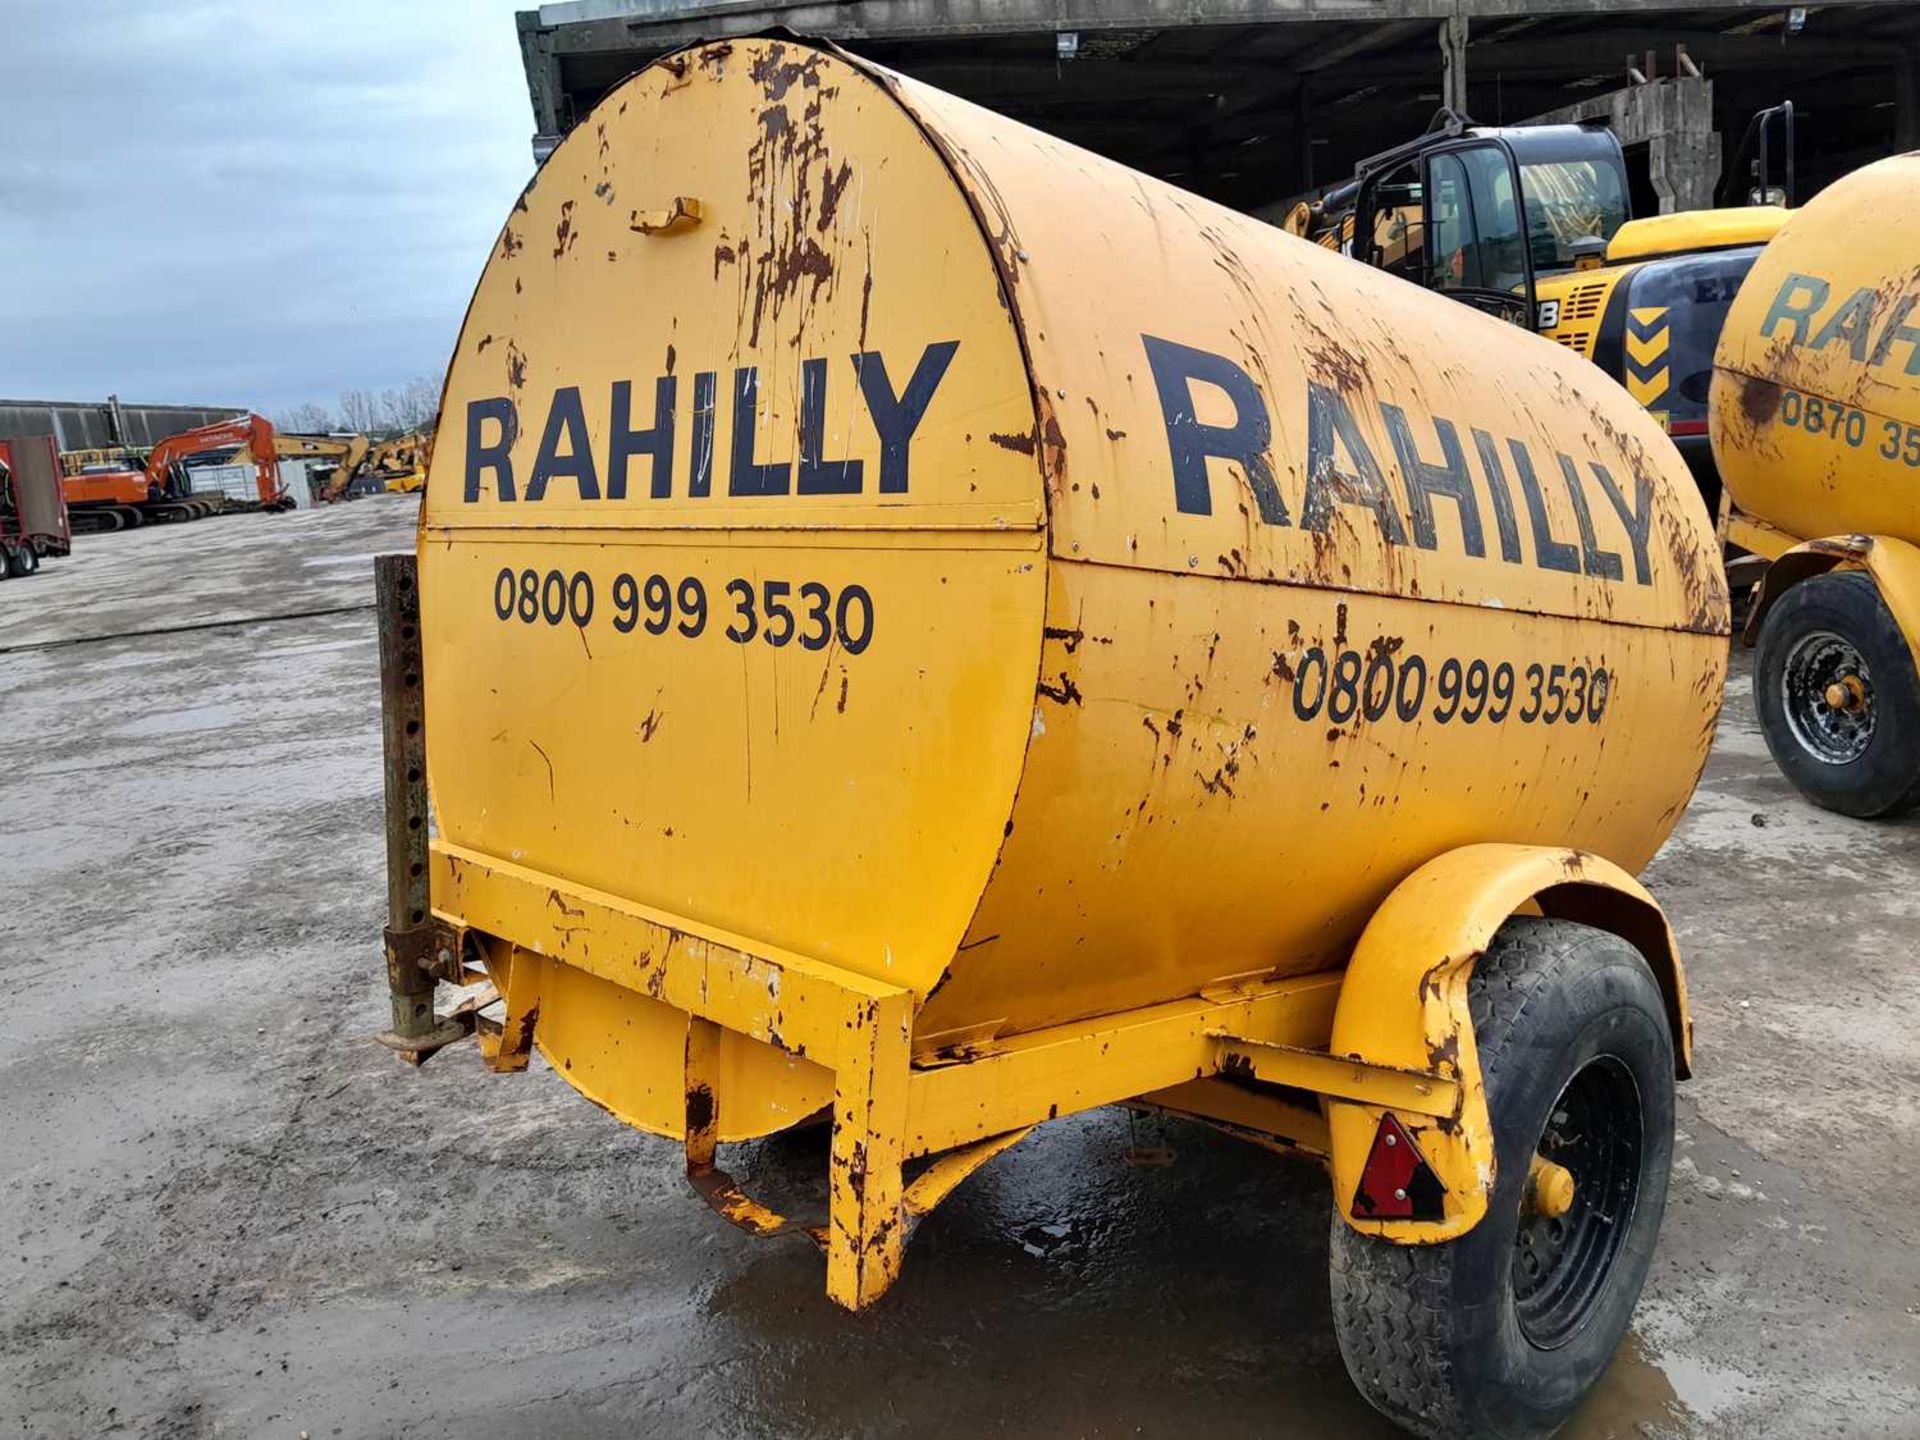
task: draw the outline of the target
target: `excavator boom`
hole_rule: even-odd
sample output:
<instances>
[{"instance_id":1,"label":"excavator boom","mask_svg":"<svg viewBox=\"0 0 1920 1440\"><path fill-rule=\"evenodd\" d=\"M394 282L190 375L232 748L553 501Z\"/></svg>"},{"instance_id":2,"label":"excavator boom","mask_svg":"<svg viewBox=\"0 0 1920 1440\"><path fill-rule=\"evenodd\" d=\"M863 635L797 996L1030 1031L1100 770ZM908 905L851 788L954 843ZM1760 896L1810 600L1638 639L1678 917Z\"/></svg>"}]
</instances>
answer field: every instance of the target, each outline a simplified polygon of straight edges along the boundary
<instances>
[{"instance_id":1,"label":"excavator boom","mask_svg":"<svg viewBox=\"0 0 1920 1440\"><path fill-rule=\"evenodd\" d=\"M276 452L280 459L311 458L328 459L334 461L334 468L321 485L314 498L326 504L344 498L353 482L362 472L373 449L371 441L364 434L322 435L277 432L275 439Z\"/></svg>"},{"instance_id":2,"label":"excavator boom","mask_svg":"<svg viewBox=\"0 0 1920 1440\"><path fill-rule=\"evenodd\" d=\"M173 466L192 455L229 448L244 450L254 467L259 505L268 509L286 508L289 497L280 475L274 427L265 417L251 413L219 421L174 434L161 441L149 455L145 469L149 483L165 493Z\"/></svg>"}]
</instances>

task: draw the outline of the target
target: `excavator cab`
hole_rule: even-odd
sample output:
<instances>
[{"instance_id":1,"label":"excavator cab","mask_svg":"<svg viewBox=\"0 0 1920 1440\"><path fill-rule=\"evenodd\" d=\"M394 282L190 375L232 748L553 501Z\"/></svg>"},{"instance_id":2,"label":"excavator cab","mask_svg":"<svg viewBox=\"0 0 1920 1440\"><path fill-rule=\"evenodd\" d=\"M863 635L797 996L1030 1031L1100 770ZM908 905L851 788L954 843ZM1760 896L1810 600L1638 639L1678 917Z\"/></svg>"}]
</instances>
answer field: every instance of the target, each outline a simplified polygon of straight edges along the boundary
<instances>
[{"instance_id":1,"label":"excavator cab","mask_svg":"<svg viewBox=\"0 0 1920 1440\"><path fill-rule=\"evenodd\" d=\"M1329 195L1319 208L1326 215L1351 198L1355 218L1353 256L1529 329L1545 324L1534 292L1538 276L1575 268L1583 256L1600 250L1628 217L1628 176L1618 139L1601 124L1584 124L1496 129L1474 126L1454 112L1443 110L1427 132L1415 140L1362 162L1354 182Z\"/></svg>"},{"instance_id":2,"label":"excavator cab","mask_svg":"<svg viewBox=\"0 0 1920 1440\"><path fill-rule=\"evenodd\" d=\"M1528 325L1533 313L1533 272L1522 207L1516 203L1520 184L1518 164L1508 143L1497 139L1463 139L1425 151L1363 180L1357 202L1356 245L1371 248L1358 258L1514 323Z\"/></svg>"}]
</instances>

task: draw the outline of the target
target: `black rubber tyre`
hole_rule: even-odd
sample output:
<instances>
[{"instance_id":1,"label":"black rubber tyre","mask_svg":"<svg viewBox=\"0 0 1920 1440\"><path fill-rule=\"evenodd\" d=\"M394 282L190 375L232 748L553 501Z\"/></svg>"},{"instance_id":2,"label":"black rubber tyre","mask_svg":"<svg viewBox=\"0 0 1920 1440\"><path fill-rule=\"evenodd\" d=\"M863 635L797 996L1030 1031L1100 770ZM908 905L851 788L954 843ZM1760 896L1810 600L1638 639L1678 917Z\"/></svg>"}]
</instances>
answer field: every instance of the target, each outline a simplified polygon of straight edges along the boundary
<instances>
[{"instance_id":1,"label":"black rubber tyre","mask_svg":"<svg viewBox=\"0 0 1920 1440\"><path fill-rule=\"evenodd\" d=\"M1768 748L1787 779L1810 800L1824 808L1862 819L1891 815L1920 804L1920 683L1911 648L1867 573L1842 570L1810 578L1790 587L1765 615L1758 640L1753 682L1755 703ZM1828 691L1836 685L1845 699L1840 707L1829 704Z\"/></svg>"},{"instance_id":2,"label":"black rubber tyre","mask_svg":"<svg viewBox=\"0 0 1920 1440\"><path fill-rule=\"evenodd\" d=\"M21 577L27 577L36 574L40 567L39 555L28 544L17 553L15 574Z\"/></svg>"},{"instance_id":3,"label":"black rubber tyre","mask_svg":"<svg viewBox=\"0 0 1920 1440\"><path fill-rule=\"evenodd\" d=\"M1675 1064L1671 1032L1660 990L1640 953L1611 933L1568 921L1518 916L1503 926L1470 978L1470 1007L1495 1138L1496 1180L1486 1217L1461 1239L1435 1246L1403 1246L1359 1234L1335 1214L1331 1246L1333 1317L1342 1355L1357 1388L1383 1414L1426 1440L1528 1440L1549 1435L1572 1414L1611 1361L1627 1329L1647 1274L1664 1207L1673 1142ZM1540 1216L1528 1204L1531 1160L1536 1150L1573 1172L1573 1207L1557 1220Z\"/></svg>"}]
</instances>

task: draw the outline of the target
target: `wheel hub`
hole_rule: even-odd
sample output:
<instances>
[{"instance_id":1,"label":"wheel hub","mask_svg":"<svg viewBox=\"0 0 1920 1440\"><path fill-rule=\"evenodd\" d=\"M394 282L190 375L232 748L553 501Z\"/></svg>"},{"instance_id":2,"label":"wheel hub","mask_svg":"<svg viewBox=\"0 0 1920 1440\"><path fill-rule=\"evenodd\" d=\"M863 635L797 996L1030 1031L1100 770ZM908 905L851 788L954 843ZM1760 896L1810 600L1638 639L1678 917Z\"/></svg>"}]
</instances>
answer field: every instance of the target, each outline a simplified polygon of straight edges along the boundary
<instances>
[{"instance_id":1,"label":"wheel hub","mask_svg":"<svg viewBox=\"0 0 1920 1440\"><path fill-rule=\"evenodd\" d=\"M1864 710L1866 701L1866 688L1858 675L1848 674L1827 687L1824 697L1829 708L1856 714Z\"/></svg>"},{"instance_id":2,"label":"wheel hub","mask_svg":"<svg viewBox=\"0 0 1920 1440\"><path fill-rule=\"evenodd\" d=\"M1530 1165L1528 1205L1532 1212L1550 1219L1564 1216L1572 1207L1577 1189L1572 1174L1563 1167L1536 1153Z\"/></svg>"},{"instance_id":3,"label":"wheel hub","mask_svg":"<svg viewBox=\"0 0 1920 1440\"><path fill-rule=\"evenodd\" d=\"M1511 1279L1519 1327L1532 1344L1547 1350L1563 1344L1578 1332L1598 1303L1630 1225L1638 1197L1644 1134L1639 1092L1626 1065L1611 1056L1590 1061L1571 1078L1549 1115L1532 1163L1515 1238Z\"/></svg>"},{"instance_id":4,"label":"wheel hub","mask_svg":"<svg viewBox=\"0 0 1920 1440\"><path fill-rule=\"evenodd\" d=\"M1800 638L1788 655L1781 676L1782 708L1789 727L1802 750L1823 763L1839 765L1857 761L1871 742L1876 720L1871 676L1860 652L1844 638L1830 631L1817 631Z\"/></svg>"}]
</instances>

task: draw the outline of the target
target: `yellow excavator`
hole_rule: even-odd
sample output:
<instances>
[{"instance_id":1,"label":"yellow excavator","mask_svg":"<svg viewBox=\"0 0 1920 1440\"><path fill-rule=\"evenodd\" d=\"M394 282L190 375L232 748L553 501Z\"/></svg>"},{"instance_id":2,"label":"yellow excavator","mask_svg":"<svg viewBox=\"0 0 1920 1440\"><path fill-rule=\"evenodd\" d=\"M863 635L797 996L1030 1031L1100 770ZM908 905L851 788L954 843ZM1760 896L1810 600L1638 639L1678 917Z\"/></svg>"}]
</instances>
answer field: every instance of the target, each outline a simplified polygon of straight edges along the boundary
<instances>
[{"instance_id":1,"label":"yellow excavator","mask_svg":"<svg viewBox=\"0 0 1920 1440\"><path fill-rule=\"evenodd\" d=\"M321 503L330 503L346 498L350 487L367 463L372 446L367 437L358 433L319 435L283 432L276 432L275 451L279 459L324 459L332 462L332 468L326 471L313 497Z\"/></svg>"},{"instance_id":2,"label":"yellow excavator","mask_svg":"<svg viewBox=\"0 0 1920 1440\"><path fill-rule=\"evenodd\" d=\"M431 424L380 442L372 448L368 461L368 471L381 480L388 493L413 493L423 489L434 442L435 430Z\"/></svg>"}]
</instances>

